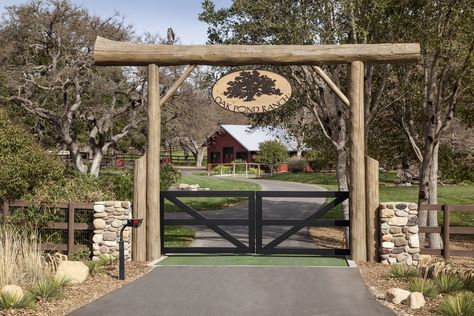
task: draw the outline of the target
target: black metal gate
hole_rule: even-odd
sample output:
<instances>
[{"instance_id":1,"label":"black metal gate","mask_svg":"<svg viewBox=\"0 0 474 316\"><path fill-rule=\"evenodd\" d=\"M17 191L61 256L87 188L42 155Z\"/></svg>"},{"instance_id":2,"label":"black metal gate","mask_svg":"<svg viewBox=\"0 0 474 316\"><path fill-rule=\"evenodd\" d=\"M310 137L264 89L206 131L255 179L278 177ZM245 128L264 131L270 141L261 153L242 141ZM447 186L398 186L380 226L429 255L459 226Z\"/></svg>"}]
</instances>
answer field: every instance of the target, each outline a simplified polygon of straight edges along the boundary
<instances>
[{"instance_id":1,"label":"black metal gate","mask_svg":"<svg viewBox=\"0 0 474 316\"><path fill-rule=\"evenodd\" d=\"M308 226L321 227L349 227L351 221L339 219L323 219L324 215L339 205L349 197L349 193L341 191L333 192L323 191L195 191L166 191L161 193L160 201L161 219L161 239L162 253L228 253L291 254L340 255L350 255L349 247L335 249L284 247L277 247L282 243L302 229ZM225 240L231 243L235 247L167 247L165 243L164 225L205 226L216 233ZM246 219L238 218L212 219L206 217L182 201L177 198L186 198L209 197L236 197L248 200L248 215ZM302 219L265 219L263 215L264 198L335 198L326 203L310 215ZM165 217L165 200L168 200L193 218L187 219L170 219ZM224 230L224 226L248 226L248 240L247 245ZM263 244L265 226L291 226L291 228L267 243Z\"/></svg>"},{"instance_id":2,"label":"black metal gate","mask_svg":"<svg viewBox=\"0 0 474 316\"><path fill-rule=\"evenodd\" d=\"M161 244L163 253L255 253L255 191L166 191L161 193L160 205L161 215ZM164 225L206 226L226 240L234 245L234 247L166 247L164 237ZM179 197L235 197L248 199L248 215L247 219L238 218L214 219L207 218L177 198ZM165 198L191 216L193 219L165 219ZM248 226L248 246L224 230L221 226Z\"/></svg>"}]
</instances>

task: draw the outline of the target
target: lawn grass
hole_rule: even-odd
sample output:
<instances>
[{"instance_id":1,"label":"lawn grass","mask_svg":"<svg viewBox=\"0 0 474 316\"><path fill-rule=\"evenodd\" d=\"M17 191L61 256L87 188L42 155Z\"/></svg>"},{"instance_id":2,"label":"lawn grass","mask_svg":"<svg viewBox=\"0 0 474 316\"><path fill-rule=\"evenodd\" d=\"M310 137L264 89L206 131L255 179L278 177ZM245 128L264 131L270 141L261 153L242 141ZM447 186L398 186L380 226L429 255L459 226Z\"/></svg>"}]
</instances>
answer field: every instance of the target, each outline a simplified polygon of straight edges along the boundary
<instances>
[{"instance_id":1,"label":"lawn grass","mask_svg":"<svg viewBox=\"0 0 474 316\"><path fill-rule=\"evenodd\" d=\"M384 172L379 175L380 187L380 202L395 202L399 201L417 203L418 189L418 185L410 186L395 186L394 183L397 178L395 172ZM452 185L438 186L438 204L465 205L474 205L474 183L462 183L464 184ZM291 181L318 185L330 191L338 191L336 177L334 173L281 173L267 179L274 180ZM473 213L452 212L451 217L450 224L454 226L474 226L474 218ZM330 219L336 219L341 218L341 208L335 208L326 214L325 218ZM440 212L440 223L442 223L442 217Z\"/></svg>"},{"instance_id":2,"label":"lawn grass","mask_svg":"<svg viewBox=\"0 0 474 316\"><path fill-rule=\"evenodd\" d=\"M180 182L188 184L198 184L204 188L208 188L212 191L257 191L262 188L257 184L241 181L208 177L195 175L186 175L188 176L183 176ZM179 199L187 204L197 211L216 210L222 209L222 208L234 205L243 200L242 198L230 197L222 197L210 198L181 198ZM165 201L165 212L170 213L182 211L180 209L169 201Z\"/></svg>"},{"instance_id":3,"label":"lawn grass","mask_svg":"<svg viewBox=\"0 0 474 316\"><path fill-rule=\"evenodd\" d=\"M182 226L168 225L164 227L164 243L165 247L187 247L192 241L194 237L194 231L190 228Z\"/></svg>"}]
</instances>

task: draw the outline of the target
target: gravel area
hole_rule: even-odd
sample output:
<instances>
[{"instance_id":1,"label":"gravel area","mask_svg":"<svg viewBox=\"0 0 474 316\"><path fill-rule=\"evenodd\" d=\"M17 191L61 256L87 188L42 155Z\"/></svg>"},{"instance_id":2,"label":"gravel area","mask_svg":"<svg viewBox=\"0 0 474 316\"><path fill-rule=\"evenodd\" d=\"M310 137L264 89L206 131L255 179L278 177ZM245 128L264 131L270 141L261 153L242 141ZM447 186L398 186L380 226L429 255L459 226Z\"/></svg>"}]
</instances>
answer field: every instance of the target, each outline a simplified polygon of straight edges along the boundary
<instances>
[{"instance_id":1,"label":"gravel area","mask_svg":"<svg viewBox=\"0 0 474 316\"><path fill-rule=\"evenodd\" d=\"M126 265L126 281L118 281L118 268L114 266L92 276L89 276L87 280L81 284L73 285L66 288L61 298L49 301L41 301L37 303L34 309L24 310L20 310L0 311L0 315L16 316L21 315L54 316L66 315L74 310L95 300L107 294L112 291L122 287L126 284L140 277L152 269L144 262L128 262Z\"/></svg>"}]
</instances>

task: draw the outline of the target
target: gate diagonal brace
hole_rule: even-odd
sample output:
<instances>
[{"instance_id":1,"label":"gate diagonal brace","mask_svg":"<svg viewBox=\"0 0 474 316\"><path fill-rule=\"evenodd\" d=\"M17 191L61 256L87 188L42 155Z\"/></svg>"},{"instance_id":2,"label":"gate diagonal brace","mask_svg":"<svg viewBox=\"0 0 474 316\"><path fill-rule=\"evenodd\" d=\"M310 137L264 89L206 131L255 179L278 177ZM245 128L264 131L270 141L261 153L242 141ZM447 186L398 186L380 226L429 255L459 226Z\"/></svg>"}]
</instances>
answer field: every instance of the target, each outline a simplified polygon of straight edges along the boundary
<instances>
[{"instance_id":1,"label":"gate diagonal brace","mask_svg":"<svg viewBox=\"0 0 474 316\"><path fill-rule=\"evenodd\" d=\"M236 247L241 248L247 248L247 246L231 235L216 225L209 224L205 224L205 226L212 230L228 241L235 245ZM183 210L191 216L196 219L201 220L206 220L207 218L200 214L192 208L176 198L172 196L167 196L166 198L178 207Z\"/></svg>"},{"instance_id":2,"label":"gate diagonal brace","mask_svg":"<svg viewBox=\"0 0 474 316\"><path fill-rule=\"evenodd\" d=\"M287 231L278 237L268 244L261 248L263 249L272 249L274 248L306 226L312 221L319 219L332 209L343 202L346 198L340 197L336 197L334 200L324 206L316 212L310 216L300 221L300 223L295 225Z\"/></svg>"}]
</instances>

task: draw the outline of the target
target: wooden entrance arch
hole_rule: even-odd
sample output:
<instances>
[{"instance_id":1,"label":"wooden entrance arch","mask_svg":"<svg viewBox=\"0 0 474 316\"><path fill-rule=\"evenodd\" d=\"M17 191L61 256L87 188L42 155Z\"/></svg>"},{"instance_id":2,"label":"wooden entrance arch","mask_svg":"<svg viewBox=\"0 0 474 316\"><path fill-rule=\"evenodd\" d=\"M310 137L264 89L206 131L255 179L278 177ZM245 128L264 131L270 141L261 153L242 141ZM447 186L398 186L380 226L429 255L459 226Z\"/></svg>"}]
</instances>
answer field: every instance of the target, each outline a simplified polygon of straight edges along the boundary
<instances>
[{"instance_id":1,"label":"wooden entrance arch","mask_svg":"<svg viewBox=\"0 0 474 316\"><path fill-rule=\"evenodd\" d=\"M416 62L420 57L420 45L416 43L388 44L308 45L161 45L118 42L97 37L94 49L94 59L96 64L102 66L148 66L148 149L146 163L146 260L152 260L161 257L160 226L160 186L159 182L160 148L160 108L178 88L197 65L214 65L229 66L267 64L276 65L313 65L320 76L344 103L350 105L351 129L351 164L350 168L351 182L349 190L350 195L351 236L350 243L352 258L356 261L367 261L366 206L366 167L364 147L364 63L407 63ZM349 99L344 95L323 71L319 66L324 64L350 64ZM160 101L158 66L190 65L162 99Z\"/></svg>"}]
</instances>

